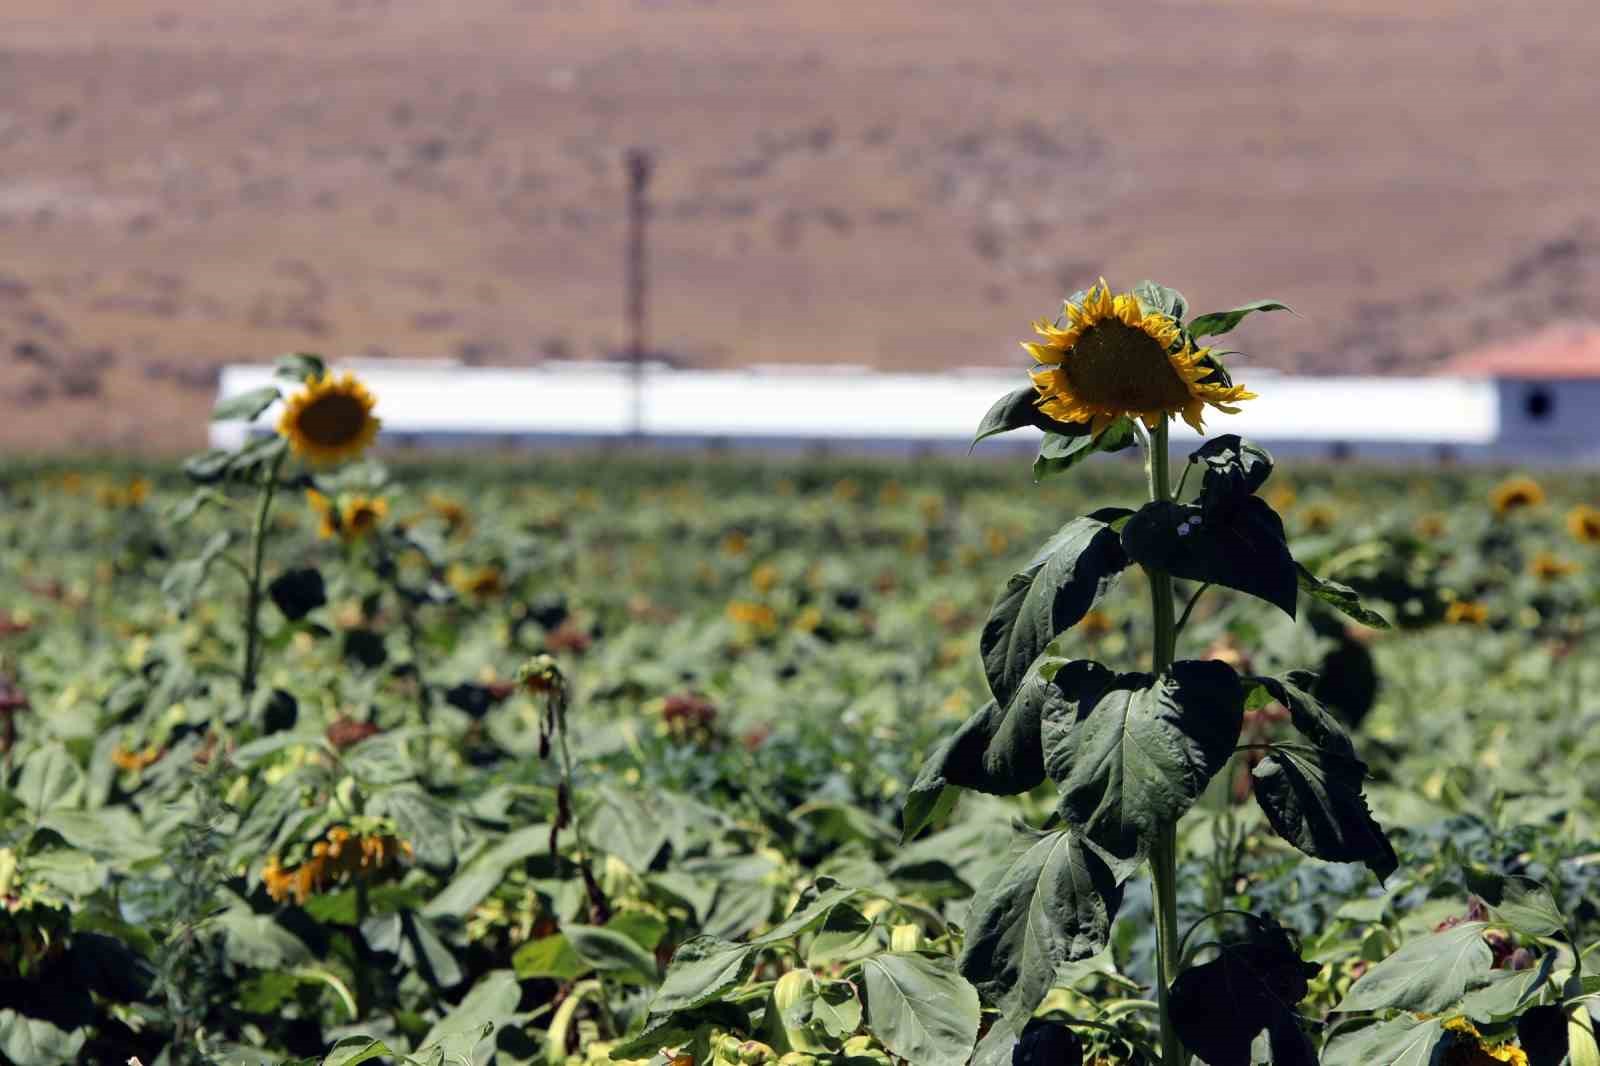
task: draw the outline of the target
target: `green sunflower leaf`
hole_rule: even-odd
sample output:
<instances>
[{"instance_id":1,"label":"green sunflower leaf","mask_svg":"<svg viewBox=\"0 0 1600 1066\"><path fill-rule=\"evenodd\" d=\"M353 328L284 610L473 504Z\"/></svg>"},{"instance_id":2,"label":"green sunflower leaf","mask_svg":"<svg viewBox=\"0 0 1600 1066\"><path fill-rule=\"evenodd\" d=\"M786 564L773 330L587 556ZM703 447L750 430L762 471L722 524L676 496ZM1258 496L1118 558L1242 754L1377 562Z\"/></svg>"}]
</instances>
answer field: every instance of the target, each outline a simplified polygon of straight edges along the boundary
<instances>
[{"instance_id":1,"label":"green sunflower leaf","mask_svg":"<svg viewBox=\"0 0 1600 1066\"><path fill-rule=\"evenodd\" d=\"M1058 421L1043 414L1036 405L1039 394L1032 386L1025 386L1005 395L990 408L979 425L972 444L973 448L984 439L1029 426L1060 436L1077 439L1086 436L1090 433L1089 423L1067 423Z\"/></svg>"},{"instance_id":2,"label":"green sunflower leaf","mask_svg":"<svg viewBox=\"0 0 1600 1066\"><path fill-rule=\"evenodd\" d=\"M1097 436L1082 435L1066 436L1049 430L1045 434L1033 464L1033 476L1036 483L1066 472L1094 454L1117 452L1133 446L1137 440L1132 422L1126 417L1117 419Z\"/></svg>"},{"instance_id":3,"label":"green sunflower leaf","mask_svg":"<svg viewBox=\"0 0 1600 1066\"><path fill-rule=\"evenodd\" d=\"M1181 323L1188 311L1189 306L1185 297L1178 291L1149 280L1144 280L1135 285L1131 291L1145 310L1155 310Z\"/></svg>"},{"instance_id":4,"label":"green sunflower leaf","mask_svg":"<svg viewBox=\"0 0 1600 1066\"><path fill-rule=\"evenodd\" d=\"M892 1054L921 1066L962 1066L968 1061L977 1040L981 1008L976 990L956 972L955 960L945 956L890 952L867 958L862 967L867 1026Z\"/></svg>"},{"instance_id":5,"label":"green sunflower leaf","mask_svg":"<svg viewBox=\"0 0 1600 1066\"><path fill-rule=\"evenodd\" d=\"M979 637L980 652L991 691L999 704L1008 707L1027 673L1051 641L1077 623L1114 584L1129 562L1120 538L1111 523L1130 514L1126 509L1108 508L1069 521L1039 549L1027 567L1013 575L992 608Z\"/></svg>"},{"instance_id":6,"label":"green sunflower leaf","mask_svg":"<svg viewBox=\"0 0 1600 1066\"><path fill-rule=\"evenodd\" d=\"M977 893L966 927L967 934L959 965L962 974L1017 1027L1024 1025L1054 983L1057 966L1092 957L1105 948L1123 891L1106 862L1073 831L1043 832L1023 831L1013 840L1009 862Z\"/></svg>"},{"instance_id":7,"label":"green sunflower leaf","mask_svg":"<svg viewBox=\"0 0 1600 1066\"><path fill-rule=\"evenodd\" d=\"M1344 584L1319 578L1304 566L1295 562L1296 578L1299 589L1321 602L1370 628L1389 629L1393 626L1384 616L1365 606L1356 590Z\"/></svg>"},{"instance_id":8,"label":"green sunflower leaf","mask_svg":"<svg viewBox=\"0 0 1600 1066\"><path fill-rule=\"evenodd\" d=\"M1362 975L1334 1009L1343 1012L1395 1009L1437 1015L1455 1005L1467 991L1488 981L1493 955L1483 935L1487 927L1484 922L1468 922L1410 941Z\"/></svg>"},{"instance_id":9,"label":"green sunflower leaf","mask_svg":"<svg viewBox=\"0 0 1600 1066\"><path fill-rule=\"evenodd\" d=\"M1323 1066L1371 1066L1377 1062L1394 1066L1432 1066L1438 1059L1447 1034L1438 1018L1424 1020L1408 1014L1401 1014L1391 1019L1341 1028L1333 1034L1326 1044L1322 1060Z\"/></svg>"},{"instance_id":10,"label":"green sunflower leaf","mask_svg":"<svg viewBox=\"0 0 1600 1066\"><path fill-rule=\"evenodd\" d=\"M211 421L252 421L280 398L280 392L277 387L268 385L224 399L215 406L211 416Z\"/></svg>"},{"instance_id":11,"label":"green sunflower leaf","mask_svg":"<svg viewBox=\"0 0 1600 1066\"><path fill-rule=\"evenodd\" d=\"M1231 331L1250 313L1283 310L1294 312L1288 305L1272 300L1260 300L1225 311L1200 315L1188 324L1188 332L1196 339L1206 336L1222 335Z\"/></svg>"},{"instance_id":12,"label":"green sunflower leaf","mask_svg":"<svg viewBox=\"0 0 1600 1066\"><path fill-rule=\"evenodd\" d=\"M321 377L325 374L325 363L321 356L310 353L291 353L277 358L274 377L299 384Z\"/></svg>"},{"instance_id":13,"label":"green sunflower leaf","mask_svg":"<svg viewBox=\"0 0 1600 1066\"><path fill-rule=\"evenodd\" d=\"M902 815L903 839L910 839L933 818L940 808L954 801L946 788L959 787L995 795L1013 795L1031 790L1046 778L1039 724L1046 713L1067 714L1084 692L1100 693L1115 677L1114 673L1097 663L1042 656L1029 667L1009 705L1002 711L992 699L929 756L909 791Z\"/></svg>"},{"instance_id":14,"label":"green sunflower leaf","mask_svg":"<svg viewBox=\"0 0 1600 1066\"><path fill-rule=\"evenodd\" d=\"M1062 700L1045 708L1040 727L1046 773L1059 785L1061 817L1118 860L1118 875L1126 875L1144 857L1158 829L1184 814L1232 754L1242 726L1244 690L1232 668L1220 661L1178 661L1160 675L1133 673L1118 675L1098 691L1085 685L1078 700Z\"/></svg>"}]
</instances>

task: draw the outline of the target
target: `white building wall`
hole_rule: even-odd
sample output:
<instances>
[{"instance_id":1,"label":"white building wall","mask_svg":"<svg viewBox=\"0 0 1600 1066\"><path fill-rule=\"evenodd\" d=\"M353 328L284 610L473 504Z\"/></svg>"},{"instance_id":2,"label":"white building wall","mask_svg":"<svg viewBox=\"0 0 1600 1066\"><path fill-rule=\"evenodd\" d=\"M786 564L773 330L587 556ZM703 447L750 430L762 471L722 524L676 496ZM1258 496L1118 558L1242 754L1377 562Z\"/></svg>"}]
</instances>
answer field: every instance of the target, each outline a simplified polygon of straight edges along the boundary
<instances>
[{"instance_id":1,"label":"white building wall","mask_svg":"<svg viewBox=\"0 0 1600 1066\"><path fill-rule=\"evenodd\" d=\"M965 447L984 412L1002 394L1027 382L1025 373L979 370L933 375L889 374L851 367L760 367L741 370L676 370L653 365L647 372L640 410L642 434L660 444L718 442L772 445L830 443L872 447L903 446ZM1259 396L1234 417L1213 412L1206 422L1211 433L1229 431L1297 453L1331 451L1358 456L1493 458L1515 457L1516 449L1561 449L1561 457L1594 458L1600 454L1581 434L1590 411L1600 411L1600 382L1561 383L1552 418L1531 425L1514 383L1448 378L1299 377L1258 370L1240 376ZM634 429L634 393L626 365L583 364L511 369L378 362L334 367L356 370L377 397L386 441L433 444L603 438L626 435ZM226 397L272 381L270 366L225 367L218 392ZM210 431L214 446L232 446L242 440L245 426L219 422ZM1026 429L983 447L1029 446L1037 433ZM1178 422L1174 446L1192 444L1194 433Z\"/></svg>"}]
</instances>

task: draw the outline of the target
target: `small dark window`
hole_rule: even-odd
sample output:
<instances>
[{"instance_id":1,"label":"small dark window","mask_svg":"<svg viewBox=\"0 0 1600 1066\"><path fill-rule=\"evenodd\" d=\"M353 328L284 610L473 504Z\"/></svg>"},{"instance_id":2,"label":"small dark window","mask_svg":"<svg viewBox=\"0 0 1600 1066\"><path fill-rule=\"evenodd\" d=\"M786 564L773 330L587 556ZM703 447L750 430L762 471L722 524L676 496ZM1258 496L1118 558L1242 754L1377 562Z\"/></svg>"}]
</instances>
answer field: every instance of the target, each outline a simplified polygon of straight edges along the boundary
<instances>
[{"instance_id":1,"label":"small dark window","mask_svg":"<svg viewBox=\"0 0 1600 1066\"><path fill-rule=\"evenodd\" d=\"M1541 386L1535 386L1526 393L1524 405L1527 416L1530 420L1537 422L1546 421L1554 416L1555 398L1553 394L1548 388Z\"/></svg>"}]
</instances>

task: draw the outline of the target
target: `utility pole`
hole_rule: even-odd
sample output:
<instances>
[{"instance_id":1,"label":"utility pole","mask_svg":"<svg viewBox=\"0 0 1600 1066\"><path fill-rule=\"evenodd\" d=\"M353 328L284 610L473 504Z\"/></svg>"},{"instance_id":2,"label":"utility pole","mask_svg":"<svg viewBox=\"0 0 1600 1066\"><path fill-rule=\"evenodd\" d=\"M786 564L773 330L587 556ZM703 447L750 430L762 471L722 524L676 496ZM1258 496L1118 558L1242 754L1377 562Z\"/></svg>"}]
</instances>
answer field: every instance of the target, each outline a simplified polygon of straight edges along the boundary
<instances>
[{"instance_id":1,"label":"utility pole","mask_svg":"<svg viewBox=\"0 0 1600 1066\"><path fill-rule=\"evenodd\" d=\"M652 153L646 149L635 147L625 150L624 163L628 177L626 285L626 315L629 333L628 348L632 379L632 435L637 440L644 436L644 378L646 347L646 297L647 293L646 228L648 213L646 190L654 165Z\"/></svg>"}]
</instances>

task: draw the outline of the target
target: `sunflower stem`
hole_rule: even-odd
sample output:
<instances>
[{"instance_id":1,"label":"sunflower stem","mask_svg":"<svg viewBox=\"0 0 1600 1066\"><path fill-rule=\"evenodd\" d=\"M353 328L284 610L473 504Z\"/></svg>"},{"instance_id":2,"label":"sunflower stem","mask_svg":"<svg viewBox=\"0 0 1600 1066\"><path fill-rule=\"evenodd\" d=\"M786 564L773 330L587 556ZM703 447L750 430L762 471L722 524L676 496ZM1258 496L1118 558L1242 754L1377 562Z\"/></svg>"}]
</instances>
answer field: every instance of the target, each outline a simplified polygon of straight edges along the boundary
<instances>
[{"instance_id":1,"label":"sunflower stem","mask_svg":"<svg viewBox=\"0 0 1600 1066\"><path fill-rule=\"evenodd\" d=\"M252 537L252 562L248 577L248 593L245 622L246 638L243 668L241 674L241 690L247 705L256 688L259 653L259 611L261 599L267 525L271 506L278 486L278 477L287 453L286 447L276 455L267 474L259 496Z\"/></svg>"},{"instance_id":2,"label":"sunflower stem","mask_svg":"<svg viewBox=\"0 0 1600 1066\"><path fill-rule=\"evenodd\" d=\"M1178 963L1177 870L1177 847L1176 822L1159 827L1151 852L1150 861L1157 936L1157 997L1159 1008L1161 1059L1163 1066L1186 1066L1188 1058L1171 1022L1170 989ZM1172 577L1163 571L1147 570L1151 587L1154 628L1152 671L1158 675L1174 661L1177 632ZM1153 502L1171 500L1168 419L1163 413L1148 440L1149 496Z\"/></svg>"}]
</instances>

